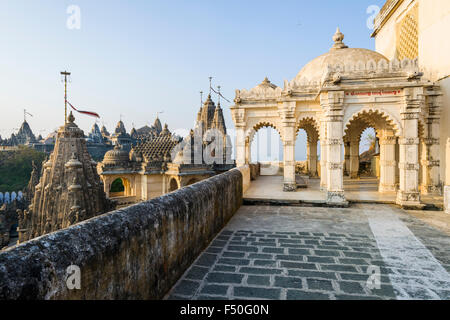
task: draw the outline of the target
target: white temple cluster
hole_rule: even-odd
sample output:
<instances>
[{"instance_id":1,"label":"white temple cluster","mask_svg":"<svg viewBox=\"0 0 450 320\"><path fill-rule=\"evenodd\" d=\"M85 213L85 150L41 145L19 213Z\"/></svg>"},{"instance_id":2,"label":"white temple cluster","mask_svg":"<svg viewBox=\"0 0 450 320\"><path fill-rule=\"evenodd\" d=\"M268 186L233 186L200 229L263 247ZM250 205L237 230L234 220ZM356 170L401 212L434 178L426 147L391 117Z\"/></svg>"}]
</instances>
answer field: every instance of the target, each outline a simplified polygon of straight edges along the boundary
<instances>
[{"instance_id":1,"label":"white temple cluster","mask_svg":"<svg viewBox=\"0 0 450 320\"><path fill-rule=\"evenodd\" d=\"M139 140L129 151L119 141L113 150L107 152L103 160L98 166L98 171L104 183L105 191L108 197L117 201L119 205L123 205L151 199L226 171L234 167L234 163L231 159L231 142L226 134L226 128L220 101L216 107L210 95L199 110L194 129L183 139L171 133L167 124L162 127L158 117L152 127L145 127L131 133ZM121 134L116 128L116 133ZM208 160L207 154L211 155Z\"/></svg>"}]
</instances>

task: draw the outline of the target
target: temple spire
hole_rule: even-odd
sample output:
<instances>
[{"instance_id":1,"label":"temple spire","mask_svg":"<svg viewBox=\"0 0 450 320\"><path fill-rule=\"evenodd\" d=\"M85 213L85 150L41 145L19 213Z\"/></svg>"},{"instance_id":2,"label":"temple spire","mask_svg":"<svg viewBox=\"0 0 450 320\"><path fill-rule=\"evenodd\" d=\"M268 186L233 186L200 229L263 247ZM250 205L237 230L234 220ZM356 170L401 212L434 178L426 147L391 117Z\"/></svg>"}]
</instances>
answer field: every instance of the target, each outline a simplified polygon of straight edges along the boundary
<instances>
[{"instance_id":1,"label":"temple spire","mask_svg":"<svg viewBox=\"0 0 450 320\"><path fill-rule=\"evenodd\" d=\"M28 191L31 201L31 205L26 212L19 213L20 218L19 225L19 242L23 242L41 235L65 228L81 221L109 211L114 206L106 197L104 190L103 183L98 175L96 164L88 153L84 132L74 123L75 119L71 111L67 118L65 125L59 128L54 148L49 160L44 164L42 174L37 184L37 174L35 166L31 184L36 185Z\"/></svg>"}]
</instances>

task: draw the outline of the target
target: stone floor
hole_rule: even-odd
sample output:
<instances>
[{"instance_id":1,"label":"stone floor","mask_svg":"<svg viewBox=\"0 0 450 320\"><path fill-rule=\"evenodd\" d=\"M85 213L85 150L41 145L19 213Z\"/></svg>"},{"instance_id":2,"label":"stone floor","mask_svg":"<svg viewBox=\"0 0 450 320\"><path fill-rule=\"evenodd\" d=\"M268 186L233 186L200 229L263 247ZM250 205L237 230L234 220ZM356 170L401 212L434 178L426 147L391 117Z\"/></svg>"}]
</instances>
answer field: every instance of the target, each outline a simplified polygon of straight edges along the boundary
<instances>
[{"instance_id":1,"label":"stone floor","mask_svg":"<svg viewBox=\"0 0 450 320\"><path fill-rule=\"evenodd\" d=\"M379 204L355 204L348 208L243 206L211 244L198 258L165 298L172 299L357 299L450 299L450 235L436 229L423 221L394 206Z\"/></svg>"},{"instance_id":2,"label":"stone floor","mask_svg":"<svg viewBox=\"0 0 450 320\"><path fill-rule=\"evenodd\" d=\"M273 176L261 176L251 183L251 185L244 195L245 199L253 199L298 201L310 203L324 203L327 197L326 192L320 190L320 179L309 179L308 188L301 188L294 192L283 192L283 177L279 175ZM370 177L362 177L359 179L351 179L345 176L344 181L344 187L346 199L353 202L375 202L387 204L395 204L396 200L396 192L378 192L378 187L379 179ZM425 203L433 204L442 207L443 201L443 196L437 195L422 195L421 199Z\"/></svg>"}]
</instances>

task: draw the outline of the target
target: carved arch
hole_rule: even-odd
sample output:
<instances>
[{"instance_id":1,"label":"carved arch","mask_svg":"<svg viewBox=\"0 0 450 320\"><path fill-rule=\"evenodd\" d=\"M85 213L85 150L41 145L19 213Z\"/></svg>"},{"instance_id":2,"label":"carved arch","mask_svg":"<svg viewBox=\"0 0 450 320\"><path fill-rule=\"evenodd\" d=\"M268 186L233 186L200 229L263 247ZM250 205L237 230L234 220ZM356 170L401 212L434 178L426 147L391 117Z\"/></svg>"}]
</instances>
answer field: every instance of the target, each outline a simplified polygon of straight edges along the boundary
<instances>
[{"instance_id":1,"label":"carved arch","mask_svg":"<svg viewBox=\"0 0 450 320\"><path fill-rule=\"evenodd\" d=\"M302 116L304 117L300 117L296 123L296 128L295 130L296 134L296 138L297 138L299 130L302 129L306 130L308 140L314 141L320 140L320 126L318 125L318 121L313 117L311 116Z\"/></svg>"},{"instance_id":2,"label":"carved arch","mask_svg":"<svg viewBox=\"0 0 450 320\"><path fill-rule=\"evenodd\" d=\"M257 131L265 127L270 127L274 129L278 132L279 135L281 140L283 141L283 136L280 129L274 124L272 122L268 121L263 121L259 122L255 125L246 131L245 138L249 140L248 141L250 144L252 142Z\"/></svg>"},{"instance_id":3,"label":"carved arch","mask_svg":"<svg viewBox=\"0 0 450 320\"><path fill-rule=\"evenodd\" d=\"M180 184L177 178L173 177L172 176L169 180L169 186L168 184L169 190L167 191L172 192L179 189L180 188Z\"/></svg>"},{"instance_id":4,"label":"carved arch","mask_svg":"<svg viewBox=\"0 0 450 320\"><path fill-rule=\"evenodd\" d=\"M399 121L385 110L381 109L373 108L363 108L363 109L355 113L348 119L343 128L343 134L345 137L352 128L356 123L362 120L366 122L367 125L373 127L377 132L381 129L381 126L386 125L388 128L393 130L395 136L400 137L402 134L402 127Z\"/></svg>"}]
</instances>

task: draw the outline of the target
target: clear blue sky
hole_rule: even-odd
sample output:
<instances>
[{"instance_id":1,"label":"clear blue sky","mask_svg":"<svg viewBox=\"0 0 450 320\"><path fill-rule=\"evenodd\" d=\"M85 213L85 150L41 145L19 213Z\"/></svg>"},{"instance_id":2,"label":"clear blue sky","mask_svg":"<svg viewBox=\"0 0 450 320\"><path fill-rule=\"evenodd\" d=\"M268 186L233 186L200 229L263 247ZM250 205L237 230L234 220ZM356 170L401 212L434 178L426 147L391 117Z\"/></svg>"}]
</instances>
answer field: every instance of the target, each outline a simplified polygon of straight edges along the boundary
<instances>
[{"instance_id":1,"label":"clear blue sky","mask_svg":"<svg viewBox=\"0 0 450 320\"><path fill-rule=\"evenodd\" d=\"M199 105L199 90L208 91L208 76L213 76L215 85L221 84L224 95L232 101L235 88L252 88L266 76L281 87L284 79L291 80L309 60L329 50L336 27L340 27L345 36L345 43L350 46L374 49L374 42L366 25L369 15L366 11L370 5L382 6L385 0L246 1L205 1L91 0L1 0L0 5L1 48L0 53L0 136L7 137L22 121L24 107L35 116L28 120L36 134L47 134L63 123L63 88L59 72L66 69L72 72L72 82L69 88L69 98L74 105L100 113L109 130L113 130L121 114L129 131L133 122L138 128L153 121L157 111L165 111L160 117L171 129L192 127ZM69 5L78 5L81 10L81 30L70 30L65 26L69 16L66 12ZM76 115L79 126L86 132L94 122L92 118ZM228 103L223 103L227 126L233 128Z\"/></svg>"}]
</instances>

